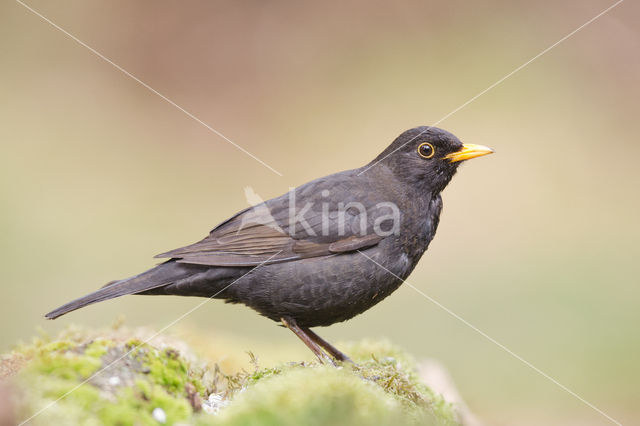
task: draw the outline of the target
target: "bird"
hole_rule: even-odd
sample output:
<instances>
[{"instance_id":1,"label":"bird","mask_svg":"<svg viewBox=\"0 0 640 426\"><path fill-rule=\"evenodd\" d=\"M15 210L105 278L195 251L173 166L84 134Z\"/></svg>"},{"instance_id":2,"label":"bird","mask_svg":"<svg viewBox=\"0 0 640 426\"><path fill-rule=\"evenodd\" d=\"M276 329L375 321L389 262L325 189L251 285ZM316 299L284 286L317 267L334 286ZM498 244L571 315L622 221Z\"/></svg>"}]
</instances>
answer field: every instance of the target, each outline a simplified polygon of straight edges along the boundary
<instances>
[{"instance_id":1,"label":"bird","mask_svg":"<svg viewBox=\"0 0 640 426\"><path fill-rule=\"evenodd\" d=\"M395 291L412 272L436 233L443 204L441 194L464 161L492 153L492 149L482 145L465 144L446 130L429 126L420 126L403 132L384 150L366 165L319 178L294 188L282 195L242 210L218 225L201 241L157 255L163 262L139 275L111 282L98 290L68 303L46 314L46 318L53 319L88 305L126 295L175 295L222 299L228 303L243 304L292 331L315 355L321 363L352 362L350 358L310 329L327 326L353 318L375 305Z\"/></svg>"}]
</instances>

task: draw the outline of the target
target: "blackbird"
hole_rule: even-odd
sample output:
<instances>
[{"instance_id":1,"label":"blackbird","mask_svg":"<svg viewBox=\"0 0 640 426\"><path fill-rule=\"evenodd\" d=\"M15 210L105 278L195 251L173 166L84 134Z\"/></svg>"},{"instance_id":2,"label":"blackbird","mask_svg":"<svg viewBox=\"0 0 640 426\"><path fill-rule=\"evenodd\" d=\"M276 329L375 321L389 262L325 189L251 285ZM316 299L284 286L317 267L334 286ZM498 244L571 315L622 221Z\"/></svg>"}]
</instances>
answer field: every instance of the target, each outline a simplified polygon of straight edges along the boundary
<instances>
[{"instance_id":1,"label":"blackbird","mask_svg":"<svg viewBox=\"0 0 640 426\"><path fill-rule=\"evenodd\" d=\"M410 274L434 237L442 207L441 192L451 180L462 161L491 153L491 149L481 145L463 144L451 133L434 127L422 126L404 132L370 163L360 168L344 171L314 180L298 187L281 196L243 210L217 226L202 241L155 256L169 260L141 274L111 283L92 293L68 303L45 315L51 320L90 304L129 294L194 296L222 299L229 303L242 303L293 331L314 353L320 361L350 361L348 357L312 331L311 327L326 326L352 318L370 308L392 293Z\"/></svg>"}]
</instances>

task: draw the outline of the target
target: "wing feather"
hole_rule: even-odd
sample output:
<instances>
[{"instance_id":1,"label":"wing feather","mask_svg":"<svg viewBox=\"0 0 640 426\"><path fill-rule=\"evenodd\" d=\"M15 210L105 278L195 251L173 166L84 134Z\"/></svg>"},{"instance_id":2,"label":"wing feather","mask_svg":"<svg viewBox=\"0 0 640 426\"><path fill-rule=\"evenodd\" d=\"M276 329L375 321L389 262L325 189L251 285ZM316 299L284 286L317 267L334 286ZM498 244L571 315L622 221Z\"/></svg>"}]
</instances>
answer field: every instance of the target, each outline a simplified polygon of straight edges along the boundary
<instances>
[{"instance_id":1,"label":"wing feather","mask_svg":"<svg viewBox=\"0 0 640 426\"><path fill-rule=\"evenodd\" d=\"M215 266L248 266L297 260L311 257L328 256L363 249L377 244L384 238L372 232L360 236L360 216L341 213L346 223L338 227L338 206L342 203L342 199L328 200L332 202L328 217L322 216L326 211L310 211L306 220L309 228L291 230L289 223L289 193L261 204L244 210L214 228L206 238L193 244L157 255L156 258L174 258L176 262ZM328 183L317 180L297 189L308 200L314 193L323 198L314 201L318 206L328 201L322 194ZM323 223L323 219L328 219L328 224ZM369 219L373 219L373 214L369 214ZM326 233L327 224L330 230Z\"/></svg>"}]
</instances>

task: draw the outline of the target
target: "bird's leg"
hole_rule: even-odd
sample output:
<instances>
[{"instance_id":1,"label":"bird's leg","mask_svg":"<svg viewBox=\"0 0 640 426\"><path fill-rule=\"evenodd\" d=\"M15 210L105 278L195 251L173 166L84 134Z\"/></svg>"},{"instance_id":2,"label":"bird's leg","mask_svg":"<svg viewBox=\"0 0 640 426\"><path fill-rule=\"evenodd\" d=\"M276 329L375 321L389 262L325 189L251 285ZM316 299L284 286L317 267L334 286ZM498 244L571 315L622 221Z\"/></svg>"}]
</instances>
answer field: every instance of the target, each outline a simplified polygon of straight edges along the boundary
<instances>
[{"instance_id":1,"label":"bird's leg","mask_svg":"<svg viewBox=\"0 0 640 426\"><path fill-rule=\"evenodd\" d=\"M293 318L287 317L282 317L281 319L282 323L307 345L308 348L314 353L321 363L327 361L333 364L333 362L327 355L297 324Z\"/></svg>"},{"instance_id":2,"label":"bird's leg","mask_svg":"<svg viewBox=\"0 0 640 426\"><path fill-rule=\"evenodd\" d=\"M314 342L322 347L331 355L338 361L354 363L347 355L340 351L318 335L315 332L308 328L301 328Z\"/></svg>"}]
</instances>

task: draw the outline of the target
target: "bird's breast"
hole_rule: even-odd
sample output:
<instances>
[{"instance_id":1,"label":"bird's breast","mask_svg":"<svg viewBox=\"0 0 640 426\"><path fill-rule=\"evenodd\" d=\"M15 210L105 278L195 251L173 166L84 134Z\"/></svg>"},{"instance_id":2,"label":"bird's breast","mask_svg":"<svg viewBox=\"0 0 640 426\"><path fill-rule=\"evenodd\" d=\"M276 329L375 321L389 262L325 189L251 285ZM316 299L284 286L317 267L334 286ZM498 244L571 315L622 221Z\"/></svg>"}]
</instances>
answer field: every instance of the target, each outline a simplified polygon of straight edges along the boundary
<instances>
[{"instance_id":1,"label":"bird's breast","mask_svg":"<svg viewBox=\"0 0 640 426\"><path fill-rule=\"evenodd\" d=\"M434 237L439 223L439 219L442 207L442 201L440 195L437 195L422 203L417 203L404 211L399 235L396 242L399 251L403 252L408 257L410 262L417 262L425 251Z\"/></svg>"}]
</instances>

